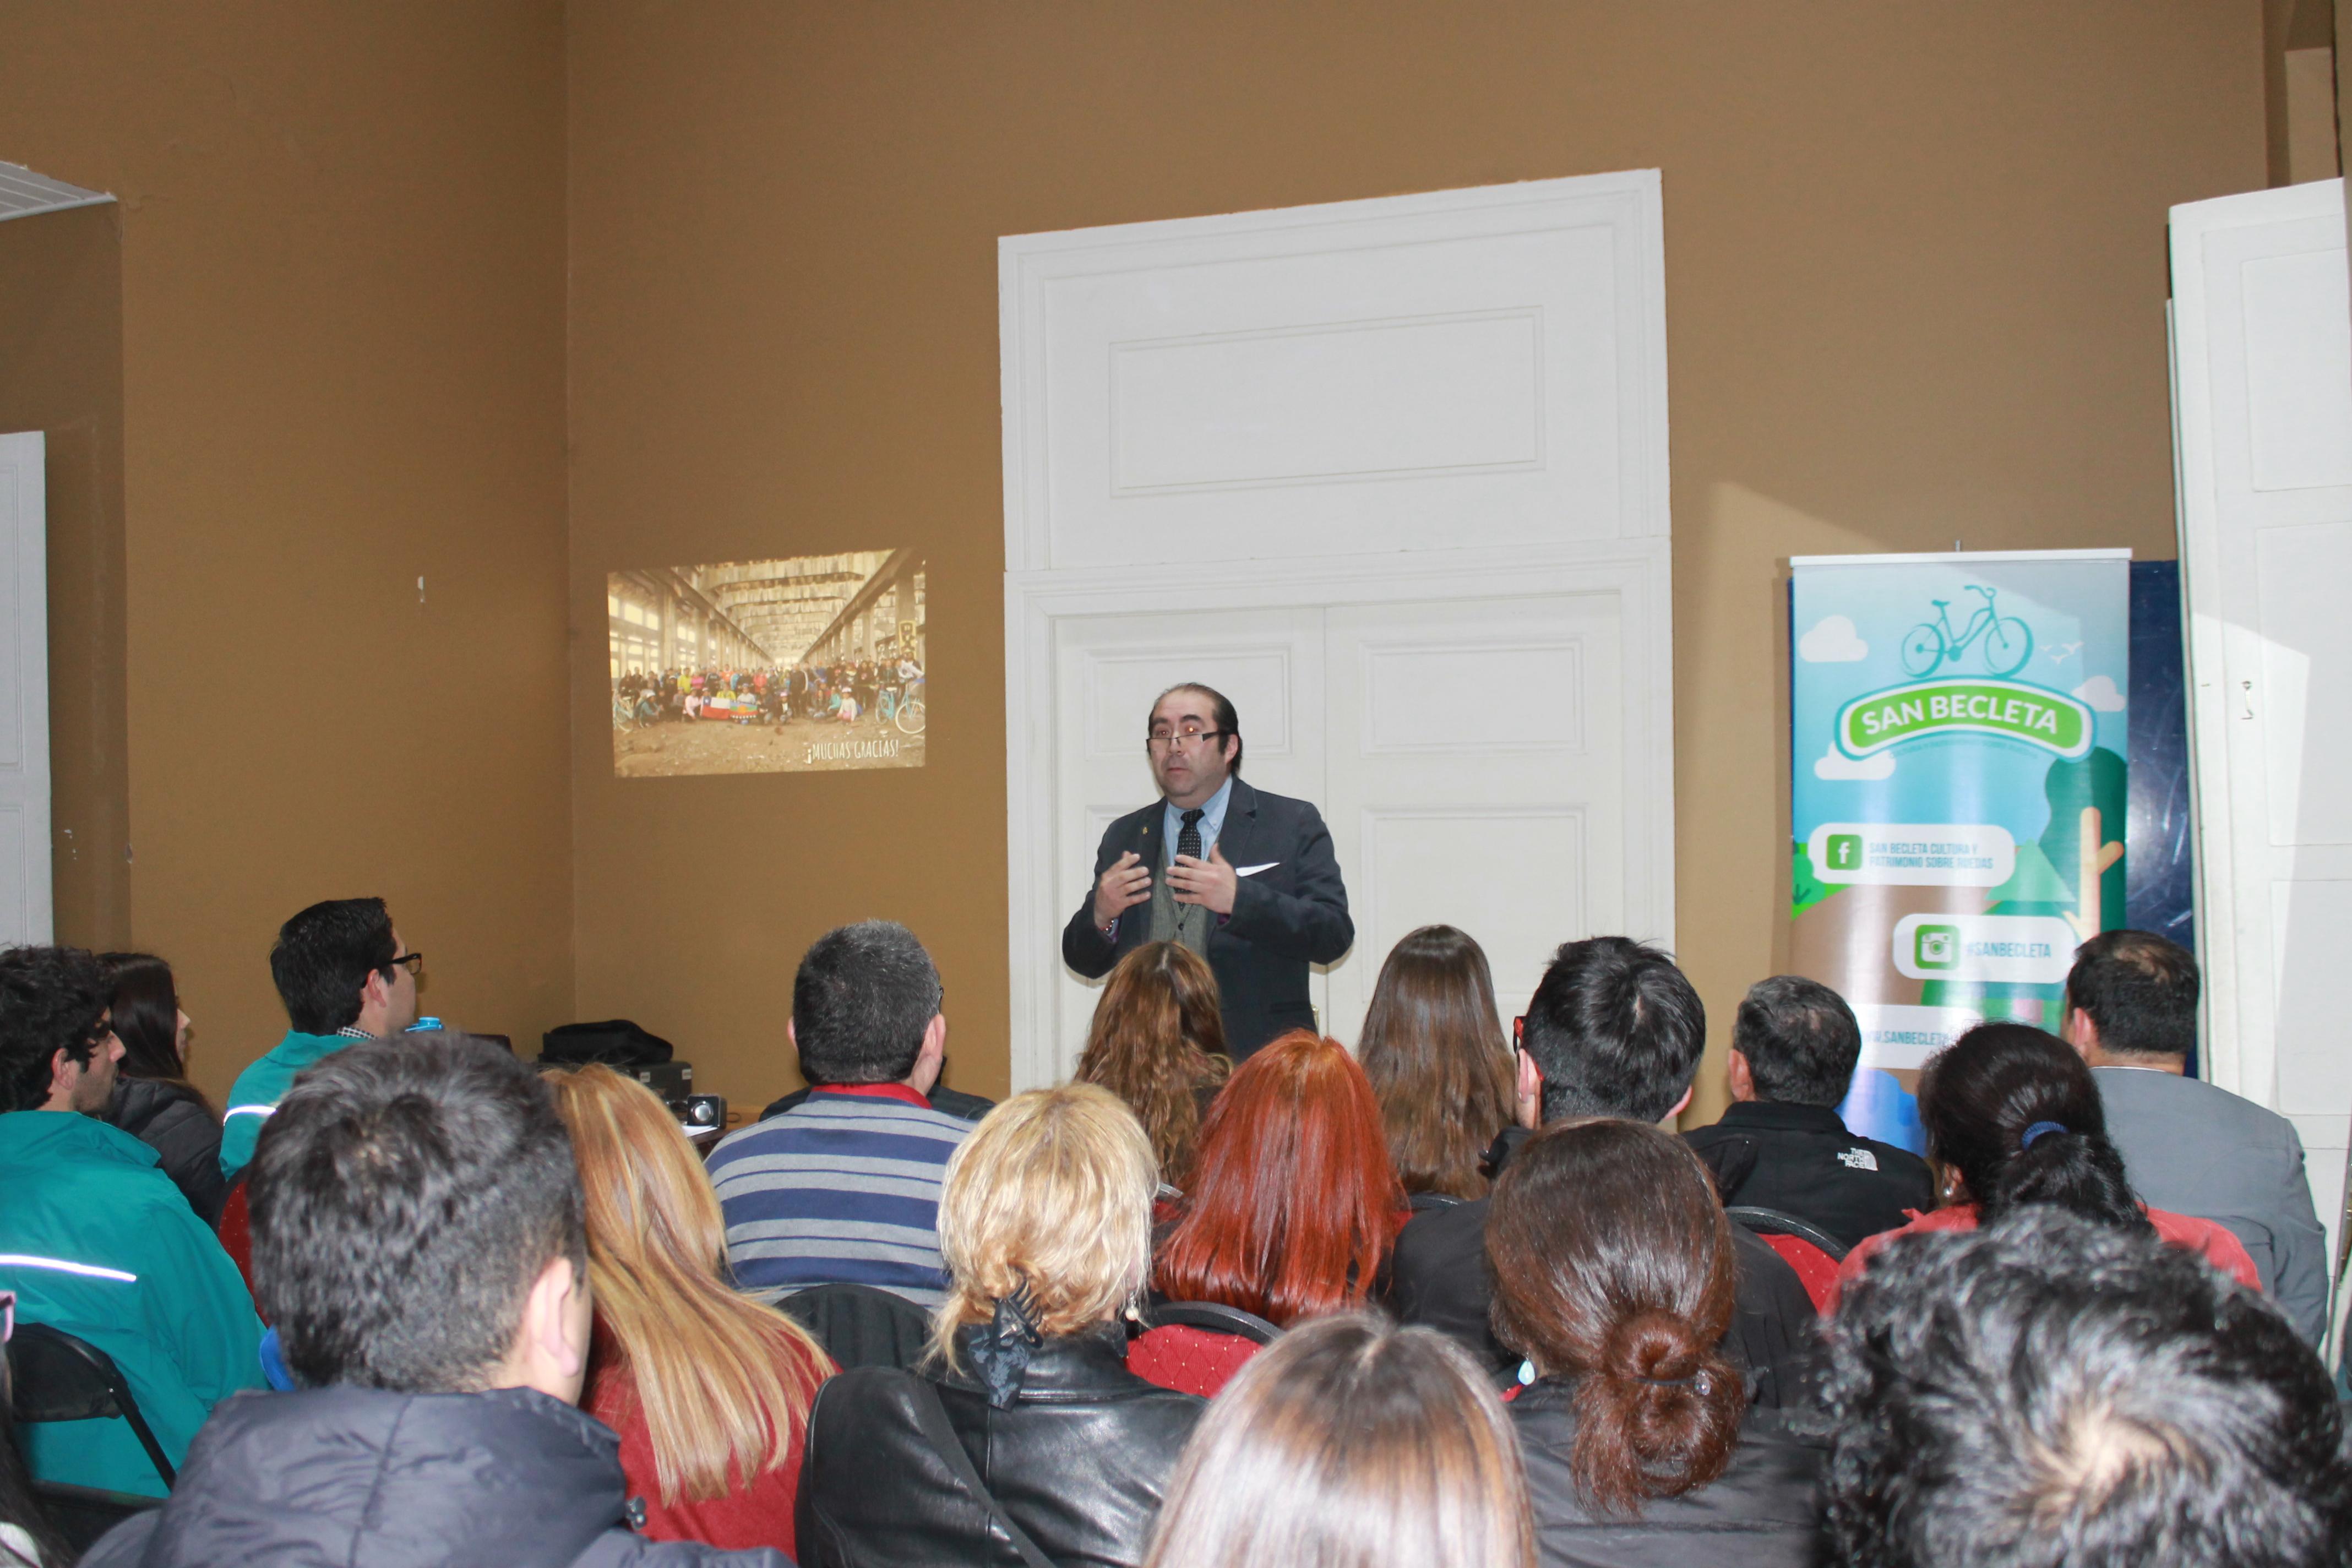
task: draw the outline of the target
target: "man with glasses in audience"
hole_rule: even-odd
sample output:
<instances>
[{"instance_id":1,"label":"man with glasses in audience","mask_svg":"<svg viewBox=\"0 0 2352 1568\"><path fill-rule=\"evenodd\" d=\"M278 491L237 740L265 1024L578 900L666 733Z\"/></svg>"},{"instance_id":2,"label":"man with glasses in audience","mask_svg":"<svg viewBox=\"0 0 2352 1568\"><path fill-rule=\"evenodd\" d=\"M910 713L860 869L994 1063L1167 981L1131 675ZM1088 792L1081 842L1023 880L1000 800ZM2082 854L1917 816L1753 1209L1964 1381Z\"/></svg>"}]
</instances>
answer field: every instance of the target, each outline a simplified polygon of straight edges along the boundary
<instances>
[{"instance_id":1,"label":"man with glasses in audience","mask_svg":"<svg viewBox=\"0 0 2352 1568\"><path fill-rule=\"evenodd\" d=\"M260 1128L301 1070L357 1041L394 1037L417 1021L417 983L424 956L404 945L381 897L322 901L309 907L284 922L270 955L272 976L292 1026L278 1045L246 1068L235 1082L225 1114L220 1162L224 1175L233 1180L250 1160Z\"/></svg>"},{"instance_id":2,"label":"man with glasses in audience","mask_svg":"<svg viewBox=\"0 0 2352 1568\"><path fill-rule=\"evenodd\" d=\"M1111 824L1101 839L1092 889L1063 932L1063 955L1072 969L1091 979L1107 974L1125 953L1150 941L1174 941L1206 958L1217 981L1228 1047L1237 1062L1289 1029L1318 1029L1308 989L1309 965L1337 962L1352 945L1353 929L1328 831L1312 804L1255 789L1240 779L1244 745L1234 704L1209 687L1184 683L1160 695L1149 718L1145 751L1163 798Z\"/></svg>"},{"instance_id":3,"label":"man with glasses in audience","mask_svg":"<svg viewBox=\"0 0 2352 1568\"><path fill-rule=\"evenodd\" d=\"M112 1032L108 977L92 953L71 947L20 947L0 952L0 1289L16 1293L18 1324L39 1324L79 1337L113 1360L167 1462L176 1467L214 1405L239 1390L261 1386L260 1325L236 1267L167 1175L152 1148L102 1121L124 1047ZM26 1423L16 1429L32 1473L42 1480L162 1497L167 1489L161 1472L123 1418Z\"/></svg>"}]
</instances>

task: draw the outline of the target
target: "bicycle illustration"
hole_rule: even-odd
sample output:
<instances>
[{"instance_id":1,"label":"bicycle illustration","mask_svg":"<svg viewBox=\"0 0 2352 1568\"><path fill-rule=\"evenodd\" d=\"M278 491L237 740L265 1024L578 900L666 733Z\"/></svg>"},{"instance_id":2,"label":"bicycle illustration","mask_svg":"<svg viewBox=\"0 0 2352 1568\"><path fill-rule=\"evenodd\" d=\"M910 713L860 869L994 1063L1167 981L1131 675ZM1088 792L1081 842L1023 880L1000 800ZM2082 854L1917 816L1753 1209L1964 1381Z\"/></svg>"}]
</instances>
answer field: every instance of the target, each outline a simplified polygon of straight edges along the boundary
<instances>
[{"instance_id":1,"label":"bicycle illustration","mask_svg":"<svg viewBox=\"0 0 2352 1568\"><path fill-rule=\"evenodd\" d=\"M1906 672L1916 679L1931 676L1948 663L1957 665L1972 646L1980 643L1979 657L1988 674L2007 678L2023 668L2031 657L2032 643L2031 629L2020 616L1998 615L1994 588L1967 584L1967 590L1983 596L1984 603L1972 614L1964 631L1955 632L1950 623L1947 600L1932 600L1938 616L1912 627L1901 645L1901 660Z\"/></svg>"}]
</instances>

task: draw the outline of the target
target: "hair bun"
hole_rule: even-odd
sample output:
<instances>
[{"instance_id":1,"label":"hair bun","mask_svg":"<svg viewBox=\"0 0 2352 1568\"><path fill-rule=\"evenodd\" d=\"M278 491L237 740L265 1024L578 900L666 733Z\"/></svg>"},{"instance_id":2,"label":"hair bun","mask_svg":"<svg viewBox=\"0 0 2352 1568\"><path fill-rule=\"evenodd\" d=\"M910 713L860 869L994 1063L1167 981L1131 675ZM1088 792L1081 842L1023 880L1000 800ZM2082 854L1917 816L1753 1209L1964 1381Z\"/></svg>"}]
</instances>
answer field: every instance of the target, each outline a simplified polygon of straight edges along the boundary
<instances>
[{"instance_id":1,"label":"hair bun","mask_svg":"<svg viewBox=\"0 0 2352 1568\"><path fill-rule=\"evenodd\" d=\"M1706 1350L1690 1322L1678 1315L1654 1307L1633 1312L1612 1326L1598 1370L1602 1376L1622 1382L1661 1387L1689 1385L1700 1371Z\"/></svg>"}]
</instances>

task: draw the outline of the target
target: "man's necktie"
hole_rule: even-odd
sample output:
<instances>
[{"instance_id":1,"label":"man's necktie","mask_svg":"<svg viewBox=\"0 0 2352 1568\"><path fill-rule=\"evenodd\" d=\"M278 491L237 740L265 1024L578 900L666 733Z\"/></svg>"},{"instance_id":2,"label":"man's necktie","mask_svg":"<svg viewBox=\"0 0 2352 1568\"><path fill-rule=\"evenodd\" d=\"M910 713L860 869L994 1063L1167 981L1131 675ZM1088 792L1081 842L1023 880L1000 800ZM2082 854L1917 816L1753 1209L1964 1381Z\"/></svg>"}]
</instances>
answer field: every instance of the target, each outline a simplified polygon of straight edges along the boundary
<instances>
[{"instance_id":1,"label":"man's necktie","mask_svg":"<svg viewBox=\"0 0 2352 1568\"><path fill-rule=\"evenodd\" d=\"M1199 859L1202 858L1202 845L1199 825L1205 812L1201 808L1192 808L1182 812L1181 817L1181 829L1177 847L1177 855Z\"/></svg>"}]
</instances>

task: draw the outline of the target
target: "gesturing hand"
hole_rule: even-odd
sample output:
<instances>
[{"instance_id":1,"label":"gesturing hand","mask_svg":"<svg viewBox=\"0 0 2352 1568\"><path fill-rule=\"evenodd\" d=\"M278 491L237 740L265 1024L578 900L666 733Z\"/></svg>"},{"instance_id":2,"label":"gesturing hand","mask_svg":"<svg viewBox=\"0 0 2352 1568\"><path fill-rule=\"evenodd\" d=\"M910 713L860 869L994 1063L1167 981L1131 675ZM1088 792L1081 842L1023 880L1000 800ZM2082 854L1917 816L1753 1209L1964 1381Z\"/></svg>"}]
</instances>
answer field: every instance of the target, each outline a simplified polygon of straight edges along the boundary
<instances>
[{"instance_id":1,"label":"gesturing hand","mask_svg":"<svg viewBox=\"0 0 2352 1568\"><path fill-rule=\"evenodd\" d=\"M1231 916L1238 889L1238 877L1231 864L1223 857L1221 846L1213 845L1206 862L1185 856L1175 857L1168 875L1175 902L1202 905L1220 916Z\"/></svg>"},{"instance_id":2,"label":"gesturing hand","mask_svg":"<svg viewBox=\"0 0 2352 1568\"><path fill-rule=\"evenodd\" d=\"M1125 910L1150 899L1150 872L1134 851L1125 852L1099 879L1094 895L1094 921L1097 928L1108 928Z\"/></svg>"}]
</instances>

